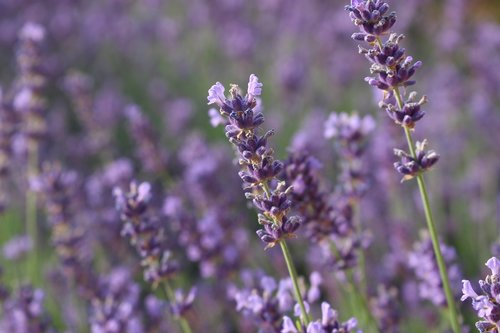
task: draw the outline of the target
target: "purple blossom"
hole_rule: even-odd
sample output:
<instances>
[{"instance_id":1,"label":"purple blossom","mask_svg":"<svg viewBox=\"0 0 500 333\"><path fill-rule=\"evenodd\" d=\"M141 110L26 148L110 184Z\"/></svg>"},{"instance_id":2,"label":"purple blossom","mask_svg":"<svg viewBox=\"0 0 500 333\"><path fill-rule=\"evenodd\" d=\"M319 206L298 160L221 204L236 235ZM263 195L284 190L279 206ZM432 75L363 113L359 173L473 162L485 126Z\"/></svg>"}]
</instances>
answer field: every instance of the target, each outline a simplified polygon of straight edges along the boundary
<instances>
[{"instance_id":1,"label":"purple blossom","mask_svg":"<svg viewBox=\"0 0 500 333\"><path fill-rule=\"evenodd\" d=\"M352 318L343 323L339 321L337 312L331 308L330 304L324 301L321 305L321 310L322 316L320 320L316 320L308 324L307 327L296 327L291 319L287 316L283 317L283 321L280 333L332 333L343 332L347 333L352 332L362 332L358 330L355 330L357 326L357 319Z\"/></svg>"},{"instance_id":2,"label":"purple blossom","mask_svg":"<svg viewBox=\"0 0 500 333\"><path fill-rule=\"evenodd\" d=\"M221 115L227 118L228 122L225 128L226 136L237 150L242 170L238 173L244 184L245 195L260 212L258 219L263 228L257 231L259 238L266 244L266 248L271 248L283 239L293 237L300 224L300 220L296 216L289 217L288 213L291 207L291 202L288 198L291 188L284 183L276 181L283 168L283 163L273 158L273 150L267 146L267 140L274 132L269 131L263 135L258 134L258 127L263 124L264 120L263 114L255 110L256 102L253 94L261 94L261 85L253 73L249 80L248 94L243 97L238 86L233 85L230 91L231 98L222 102L223 86L218 82L210 88L208 99L210 103L218 101Z\"/></svg>"},{"instance_id":3,"label":"purple blossom","mask_svg":"<svg viewBox=\"0 0 500 333\"><path fill-rule=\"evenodd\" d=\"M473 288L469 280L462 280L463 287L461 300L464 301L471 297L472 302L472 306L481 320L475 323L477 328L480 332L497 332L500 328L499 323L500 313L500 285L498 273L499 273L499 262L496 257L492 257L487 261L486 265L491 271L491 275L488 275L485 280L479 280L481 295L478 295Z\"/></svg>"},{"instance_id":4,"label":"purple blossom","mask_svg":"<svg viewBox=\"0 0 500 333\"><path fill-rule=\"evenodd\" d=\"M445 306L446 300L437 263L435 257L430 237L427 232L422 232L420 241L414 244L414 250L408 254L408 266L413 269L418 280L418 285L419 295L421 299L430 301L437 306ZM456 262L456 253L454 249L441 243L441 251L446 264L450 280L451 286L458 286L461 276L461 272ZM458 295L458 288L453 291Z\"/></svg>"},{"instance_id":5,"label":"purple blossom","mask_svg":"<svg viewBox=\"0 0 500 333\"><path fill-rule=\"evenodd\" d=\"M250 100L257 96L261 96L262 88L263 84L258 81L258 77L256 75L252 74L251 74L249 78L247 93L248 99Z\"/></svg>"},{"instance_id":6,"label":"purple blossom","mask_svg":"<svg viewBox=\"0 0 500 333\"><path fill-rule=\"evenodd\" d=\"M220 107L224 106L225 98L226 100L224 93L225 89L223 85L219 82L215 82L217 83L211 87L208 91L208 95L207 100L208 98L208 104L216 104Z\"/></svg>"},{"instance_id":7,"label":"purple blossom","mask_svg":"<svg viewBox=\"0 0 500 333\"><path fill-rule=\"evenodd\" d=\"M4 245L2 249L3 255L7 260L15 261L19 260L32 250L33 246L33 243L30 237L25 235L15 237L10 240Z\"/></svg>"}]
</instances>

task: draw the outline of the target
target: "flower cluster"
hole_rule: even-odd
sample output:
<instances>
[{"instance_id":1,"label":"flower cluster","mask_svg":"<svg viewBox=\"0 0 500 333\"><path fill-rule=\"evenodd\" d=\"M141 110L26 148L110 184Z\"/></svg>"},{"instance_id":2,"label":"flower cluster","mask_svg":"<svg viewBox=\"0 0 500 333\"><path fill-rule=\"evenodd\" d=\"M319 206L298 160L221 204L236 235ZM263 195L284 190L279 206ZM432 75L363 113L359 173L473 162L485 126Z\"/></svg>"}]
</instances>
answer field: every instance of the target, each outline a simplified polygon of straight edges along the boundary
<instances>
[{"instance_id":1,"label":"flower cluster","mask_svg":"<svg viewBox=\"0 0 500 333\"><path fill-rule=\"evenodd\" d=\"M361 32L353 34L353 39L362 41L363 40L370 43L374 42L376 38L387 33L396 22L396 16L395 12L388 13L389 9L388 4L381 0L368 1L362 0L352 0L350 6L346 6L346 10L350 11L350 17L354 24L359 27Z\"/></svg>"},{"instance_id":2,"label":"flower cluster","mask_svg":"<svg viewBox=\"0 0 500 333\"><path fill-rule=\"evenodd\" d=\"M316 172L321 166L320 162L312 156L307 153L299 151L300 152L292 152L285 163L283 175L284 180L293 187L293 191L289 194L294 204L294 208L301 216L306 235L310 239L315 242L329 236L333 233L340 233L340 227L333 218L333 207L329 196L320 187L320 180Z\"/></svg>"},{"instance_id":3,"label":"flower cluster","mask_svg":"<svg viewBox=\"0 0 500 333\"><path fill-rule=\"evenodd\" d=\"M100 282L99 289L99 295L92 299L91 313L89 317L91 333L114 333L123 332L130 333L135 332L139 333L144 332L137 309L139 304L140 290L139 286L133 282L130 272L125 268L116 268Z\"/></svg>"},{"instance_id":4,"label":"flower cluster","mask_svg":"<svg viewBox=\"0 0 500 333\"><path fill-rule=\"evenodd\" d=\"M38 141L44 137L47 133L47 126L44 117L46 102L43 96L43 91L46 85L47 79L44 71L42 57L42 48L45 41L45 30L42 26L31 22L24 25L19 34L19 48L17 54L17 62L19 73L18 82L16 82L16 94L13 103L15 110L21 113L22 123L21 133L32 141Z\"/></svg>"},{"instance_id":5,"label":"flower cluster","mask_svg":"<svg viewBox=\"0 0 500 333\"><path fill-rule=\"evenodd\" d=\"M332 113L326 122L324 134L326 139L334 139L338 146L341 164L341 174L339 179L342 186L341 192L353 201L358 201L362 196L368 187L366 171L364 167L363 157L366 147L367 136L375 129L375 123L373 119L370 115L362 117L355 113L350 115L346 113Z\"/></svg>"},{"instance_id":6,"label":"flower cluster","mask_svg":"<svg viewBox=\"0 0 500 333\"><path fill-rule=\"evenodd\" d=\"M254 272L248 271L242 276L245 283L245 288L230 288L230 295L236 303L236 310L243 313L244 315L252 320L253 324L259 327L259 331L266 332L278 332L282 327L285 314L293 309L296 316L299 317L301 310L299 305L294 303L292 281L288 278L277 281L272 277ZM303 291L306 311L311 310L309 305L317 301L320 297L320 287L323 282L321 275L317 272L313 272L310 276L310 289Z\"/></svg>"},{"instance_id":7,"label":"flower cluster","mask_svg":"<svg viewBox=\"0 0 500 333\"><path fill-rule=\"evenodd\" d=\"M95 292L96 277L90 267L91 265L90 256L87 249L85 237L85 229L80 218L76 213L77 193L79 186L79 180L76 172L63 170L61 166L57 164L44 164L42 171L31 183L31 188L42 195L46 211L48 215L50 226L52 233L52 240L64 271L66 275L80 286L85 297L91 297Z\"/></svg>"},{"instance_id":8,"label":"flower cluster","mask_svg":"<svg viewBox=\"0 0 500 333\"><path fill-rule=\"evenodd\" d=\"M476 322L476 327L481 333L486 332L500 332L500 326L500 262L496 257L492 257L486 262L486 266L491 270L491 274L486 277L485 280L479 280L482 295L478 295L473 288L469 280L462 280L463 287L462 290L463 295L461 298L462 302L471 297L473 307L481 319L480 321Z\"/></svg>"},{"instance_id":9,"label":"flower cluster","mask_svg":"<svg viewBox=\"0 0 500 333\"><path fill-rule=\"evenodd\" d=\"M230 295L236 303L236 310L243 313L245 316L250 318L255 326L259 327L261 331L268 332L277 332L280 328L283 315L293 308L293 302L292 285L289 279L280 280L278 284L275 279L268 276L255 277L250 272L246 278L246 286L243 288L234 288L230 291ZM256 286L254 279L259 280Z\"/></svg>"},{"instance_id":10,"label":"flower cluster","mask_svg":"<svg viewBox=\"0 0 500 333\"><path fill-rule=\"evenodd\" d=\"M440 275L433 249L431 240L428 232L422 231L420 236L421 240L415 243L413 251L408 254L408 266L414 270L418 283L418 292L421 299L431 301L434 305L442 307L446 306L446 300ZM452 286L458 286L461 275L460 269L456 263L457 256L455 250L451 247L446 245L441 242L440 247L448 271L450 282ZM455 288L454 292L458 295L459 290Z\"/></svg>"},{"instance_id":11,"label":"flower cluster","mask_svg":"<svg viewBox=\"0 0 500 333\"><path fill-rule=\"evenodd\" d=\"M357 324L357 319L352 318L345 322L340 322L338 318L338 313L327 302L323 302L321 305L322 318L309 323L306 328L302 326L298 328L293 322L292 319L286 316L283 319L283 326L280 333L339 333L360 332L362 331L356 330Z\"/></svg>"},{"instance_id":12,"label":"flower cluster","mask_svg":"<svg viewBox=\"0 0 500 333\"><path fill-rule=\"evenodd\" d=\"M399 157L400 161L394 163L394 166L397 171L398 172L403 175L402 181L408 180L413 178L417 175L431 168L438 161L440 156L433 150L424 150L427 144L427 140L425 140L416 144L415 157L412 156L406 152L398 149L394 150L395 155Z\"/></svg>"},{"instance_id":13,"label":"flower cluster","mask_svg":"<svg viewBox=\"0 0 500 333\"><path fill-rule=\"evenodd\" d=\"M19 333L46 333L53 332L46 317L43 304L44 300L44 292L39 289L35 289L30 286L21 286L15 295L7 299L3 305L2 316L0 319L0 332Z\"/></svg>"},{"instance_id":14,"label":"flower cluster","mask_svg":"<svg viewBox=\"0 0 500 333\"><path fill-rule=\"evenodd\" d=\"M242 96L238 85L232 85L229 99L224 94L225 88L219 81L209 89L208 102L219 106L221 115L227 119L228 123L225 127L226 135L231 143L235 146L239 154L239 164L243 167L239 174L244 183L244 189L247 190L246 197L252 200L254 205L260 212L258 221L264 228L257 231L259 238L267 244L266 248L273 247L284 238L293 237L300 224L298 217L287 215L291 207L291 202L288 196L291 190L284 182L278 182L277 177L283 169L283 163L274 159L272 149L268 147L267 140L274 132L269 131L263 135L258 135L258 127L264 123L264 117L261 112L254 109L256 105L256 96L261 95L262 83L258 82L258 77L252 74L249 79L247 94Z\"/></svg>"},{"instance_id":15,"label":"flower cluster","mask_svg":"<svg viewBox=\"0 0 500 333\"><path fill-rule=\"evenodd\" d=\"M138 185L136 182L131 182L128 192L124 192L121 188L116 187L113 192L116 202L116 207L120 214L123 221L122 235L130 239L130 243L134 246L142 259L141 263L144 269L144 279L155 287L159 285L163 280L167 279L178 270L178 266L172 257L172 252L167 249L163 230L158 219L149 216L147 212L149 200L151 199L151 187L149 183L142 183Z\"/></svg>"},{"instance_id":16,"label":"flower cluster","mask_svg":"<svg viewBox=\"0 0 500 333\"><path fill-rule=\"evenodd\" d=\"M142 166L146 171L153 172L160 174L165 171L166 163L166 155L157 142L157 138L154 132L152 125L145 115L144 115L139 107L135 105L128 105L125 110L125 114L127 118L129 126L135 142L137 143L136 153L138 158L142 162Z\"/></svg>"}]
</instances>

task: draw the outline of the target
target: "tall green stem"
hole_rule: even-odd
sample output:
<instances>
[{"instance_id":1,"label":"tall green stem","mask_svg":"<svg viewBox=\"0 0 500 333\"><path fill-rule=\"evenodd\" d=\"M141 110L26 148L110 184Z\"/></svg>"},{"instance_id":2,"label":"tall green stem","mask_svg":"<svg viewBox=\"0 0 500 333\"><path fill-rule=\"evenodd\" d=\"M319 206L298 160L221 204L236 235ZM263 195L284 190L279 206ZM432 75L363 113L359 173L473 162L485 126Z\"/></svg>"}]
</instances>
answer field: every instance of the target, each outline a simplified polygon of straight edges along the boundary
<instances>
[{"instance_id":1,"label":"tall green stem","mask_svg":"<svg viewBox=\"0 0 500 333\"><path fill-rule=\"evenodd\" d=\"M175 300L175 295L169 281L165 280L163 284L164 290L165 293L168 301L170 302L174 302ZM178 316L180 317L175 317L178 322L180 328L183 333L192 333L192 331L188 322L183 316Z\"/></svg>"},{"instance_id":2,"label":"tall green stem","mask_svg":"<svg viewBox=\"0 0 500 333\"><path fill-rule=\"evenodd\" d=\"M368 291L367 284L367 277L366 262L365 249L361 246L358 252L358 256L360 275L360 283L361 293L366 296ZM354 223L356 230L357 234L361 234L363 230L362 226L359 206L359 202L353 203L353 215Z\"/></svg>"},{"instance_id":3,"label":"tall green stem","mask_svg":"<svg viewBox=\"0 0 500 333\"><path fill-rule=\"evenodd\" d=\"M295 295L297 301L301 309L301 319L302 323L306 326L310 323L311 320L309 315L306 310L302 296L299 287L297 273L294 264L292 260L291 255L285 240L280 240L280 244L282 251L288 270L290 277L292 281Z\"/></svg>"},{"instance_id":4,"label":"tall green stem","mask_svg":"<svg viewBox=\"0 0 500 333\"><path fill-rule=\"evenodd\" d=\"M25 219L26 232L30 237L33 243L33 247L30 258L26 261L28 266L27 272L33 280L32 284L36 278L40 275L38 271L38 254L39 249L38 244L37 208L37 198L36 193L32 191L28 188L26 191L26 214ZM29 143L28 150L27 180L28 184L31 178L37 175L38 171L38 143L34 141Z\"/></svg>"},{"instance_id":5,"label":"tall green stem","mask_svg":"<svg viewBox=\"0 0 500 333\"><path fill-rule=\"evenodd\" d=\"M430 205L426 184L422 174L418 174L416 177L424 209L427 225L431 238L434 251L438 265L449 310L449 315L452 328L455 333L461 333L458 317L458 313L452 291L451 291L449 279L446 267L442 254L434 220ZM403 126L408 146L412 157L416 159L415 147L410 130ZM404 106L399 89L397 86L394 90L394 94L400 109Z\"/></svg>"}]
</instances>

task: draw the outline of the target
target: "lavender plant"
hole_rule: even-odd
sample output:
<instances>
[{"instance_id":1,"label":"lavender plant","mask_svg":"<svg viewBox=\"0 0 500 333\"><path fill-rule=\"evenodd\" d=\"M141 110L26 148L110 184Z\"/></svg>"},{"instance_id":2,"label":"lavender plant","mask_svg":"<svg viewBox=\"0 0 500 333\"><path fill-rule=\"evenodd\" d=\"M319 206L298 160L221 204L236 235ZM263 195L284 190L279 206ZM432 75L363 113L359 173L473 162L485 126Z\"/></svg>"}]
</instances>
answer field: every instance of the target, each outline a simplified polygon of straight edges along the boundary
<instances>
[{"instance_id":1,"label":"lavender plant","mask_svg":"<svg viewBox=\"0 0 500 333\"><path fill-rule=\"evenodd\" d=\"M178 270L178 263L174 261L172 252L166 246L164 232L160 224L158 219L148 216L147 212L149 200L151 199L151 187L149 183L142 183L138 185L136 182L131 182L129 191L125 193L119 188L115 188L113 195L115 196L116 202L116 207L119 212L124 223L122 230L122 235L130 240L130 243L135 247L141 258L141 264L144 270L144 279L155 288L162 285L166 295L170 303L171 310L177 320L183 332L186 333L192 332L190 326L185 317L186 312L190 309L194 300L195 289L192 289L186 297L179 291L174 291L170 281L172 277Z\"/></svg>"},{"instance_id":2,"label":"lavender plant","mask_svg":"<svg viewBox=\"0 0 500 333\"><path fill-rule=\"evenodd\" d=\"M39 165L39 146L40 142L47 134L47 126L44 117L46 106L46 101L43 94L47 80L43 67L42 50L45 38L45 29L38 24L29 22L25 24L19 33L19 46L16 59L18 68L18 80L16 83L16 94L13 101L13 105L15 109L21 116L21 127L20 131L25 141L26 147L24 147L27 155L27 162L26 179L37 176ZM30 272L32 277L35 278L38 264L37 255L38 232L37 219L36 195L32 192L26 190L26 231L30 236L34 244L35 251L32 252L31 262L29 266L33 271Z\"/></svg>"},{"instance_id":3,"label":"lavender plant","mask_svg":"<svg viewBox=\"0 0 500 333\"><path fill-rule=\"evenodd\" d=\"M460 328L457 310L451 289L448 275L439 243L435 224L431 209L423 173L438 161L439 157L436 153L425 151L425 142L414 144L412 133L416 124L425 114L420 108L426 101L425 96L416 102L416 93L407 94L407 88L415 84L412 78L418 68L422 65L421 61L414 62L412 57L406 55L405 49L401 47L400 43L404 36L389 32L396 21L396 12L389 12L389 5L381 0L353 0L346 8L353 23L360 28L360 32L352 34L352 39L359 41L364 41L369 48L359 46L359 52L364 55L371 64L370 72L376 75L365 79L369 84L383 91L383 98L380 105L397 124L403 127L410 153L397 150L396 155L400 156L401 160L395 164L396 170L404 175L405 179L416 177L421 196L428 228L432 241L447 301L451 325L455 333L460 333ZM388 35L390 36L383 40Z\"/></svg>"},{"instance_id":4,"label":"lavender plant","mask_svg":"<svg viewBox=\"0 0 500 333\"><path fill-rule=\"evenodd\" d=\"M257 75L251 74L249 80L247 94L242 96L241 91L237 85L231 85L229 99L224 94L225 88L219 81L208 90L208 103L218 105L221 115L226 118L228 123L225 127L226 136L236 149L239 155L239 164L243 167L239 174L244 184L245 196L252 201L255 207L259 210L258 221L264 228L257 230L257 235L266 245L266 249L271 248L279 243L294 287L295 296L301 308L301 321L305 326L311 321L307 314L298 283L296 270L285 239L293 237L301 224L297 216L287 216L292 204L288 196L291 190L284 182L280 182L277 178L283 167L282 162L274 159L272 149L267 146L267 139L273 134L271 130L260 136L257 128L264 123L264 117L262 113L254 111L256 104L255 96L260 96L263 84L259 82Z\"/></svg>"}]
</instances>

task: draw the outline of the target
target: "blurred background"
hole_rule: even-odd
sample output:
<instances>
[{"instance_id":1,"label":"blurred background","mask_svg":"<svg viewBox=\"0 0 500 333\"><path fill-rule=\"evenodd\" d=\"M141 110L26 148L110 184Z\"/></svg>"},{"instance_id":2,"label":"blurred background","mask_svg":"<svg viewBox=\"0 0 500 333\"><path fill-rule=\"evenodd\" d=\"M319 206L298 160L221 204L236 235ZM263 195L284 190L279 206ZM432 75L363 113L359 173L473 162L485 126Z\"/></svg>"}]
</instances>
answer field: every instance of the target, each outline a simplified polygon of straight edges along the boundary
<instances>
[{"instance_id":1,"label":"blurred background","mask_svg":"<svg viewBox=\"0 0 500 333\"><path fill-rule=\"evenodd\" d=\"M246 208L231 149L220 128L211 127L206 97L208 88L217 81L238 84L245 90L249 74L255 73L264 84L261 105L266 121L262 128L276 130L271 143L279 159L285 160L291 150L307 149L321 164L322 187L327 191L335 188L340 162L334 143L323 138L324 123L331 111L373 116L377 126L369 138L365 159L369 187L360 204L360 220L372 239L367 259L371 294L376 296L378 283L398 287L397 303L405 306L397 321L408 331L421 332L422 326L439 322L429 301L418 299L418 283L403 265L425 225L415 183L400 183L400 176L393 169L393 148L405 148L403 132L377 106L379 96L363 80L369 73L369 66L350 36L356 30L344 9L345 1L327 0L188 0L116 0L94 1L66 0L0 0L0 84L5 101L20 96L19 60L22 55L22 28L29 21L45 29L38 47L41 73L44 78L41 111L44 127L38 147L38 163L56 162L80 175L74 201L89 243L85 254L101 272L108 272L118 265L137 265L125 242L119 238L119 217L114 211L112 187L126 185L131 179L148 180L153 184L153 205L158 214L173 219L171 209L181 197L186 210L198 211L198 220L209 219L214 203L227 203L233 217L229 217L228 225L238 224L229 237L240 243L233 250L242 267L260 267L273 276L272 271L285 272L281 257L273 250L265 251L255 235L255 212ZM443 241L456 251L455 259L460 271L455 288L460 291L460 278L475 279L484 275L484 262L493 255L500 255L498 236L500 209L500 3L495 0L410 0L390 2L398 18L393 30L406 36L402 44L415 59L424 61L413 89L430 98L416 134L416 140L428 139L431 147L441 155L441 160L428 176L432 203ZM29 136L19 131L7 138L9 173L3 176L3 214L0 221L0 245L24 231L26 192L30 182L27 177ZM44 201L40 198L38 205L42 265L36 286L45 286L49 314L59 331L85 331L85 320L78 317L83 306L70 297L68 304L76 304L74 313L65 314L58 299L57 259L50 244L50 224L45 224ZM217 281L214 267L200 266L200 259L189 250L190 236L182 237L183 225L172 225L173 245L187 264L179 284L186 287L194 284L202 274L208 279L199 283L199 299L194 310L214 302L214 293L224 300L230 283ZM240 323L232 302L232 319L224 320L225 304L214 308L216 315L197 320L194 331L233 332L255 331L253 325ZM301 274L324 269L309 258L305 240L300 237L293 245ZM13 288L21 275L27 275L21 263L2 258L6 284ZM203 198L207 179L215 180L221 197ZM325 284L326 295L337 295L334 287ZM464 311L468 325L474 321L466 306ZM347 310L343 317L357 315Z\"/></svg>"}]
</instances>

